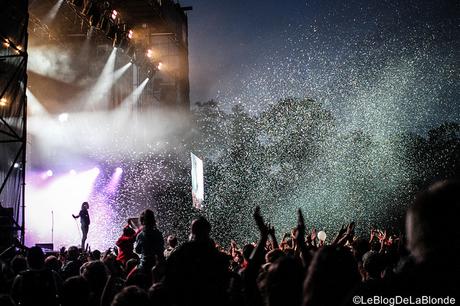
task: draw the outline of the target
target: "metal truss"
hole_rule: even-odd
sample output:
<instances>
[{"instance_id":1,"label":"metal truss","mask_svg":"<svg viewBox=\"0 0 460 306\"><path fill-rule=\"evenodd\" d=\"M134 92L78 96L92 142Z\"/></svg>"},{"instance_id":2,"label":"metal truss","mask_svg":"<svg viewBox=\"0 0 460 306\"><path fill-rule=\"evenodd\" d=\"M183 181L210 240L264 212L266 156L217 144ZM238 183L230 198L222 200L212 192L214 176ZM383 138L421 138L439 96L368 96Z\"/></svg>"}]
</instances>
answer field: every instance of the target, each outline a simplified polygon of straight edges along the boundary
<instances>
[{"instance_id":1,"label":"metal truss","mask_svg":"<svg viewBox=\"0 0 460 306\"><path fill-rule=\"evenodd\" d=\"M28 56L27 52L28 32L28 0L7 0L2 6L2 12L0 16L0 116L0 202L2 210L6 208L13 212L13 228L9 229L14 233L19 234L20 243L24 244L25 222L25 183L26 161L27 129L27 99L26 95L27 83L27 62Z\"/></svg>"}]
</instances>

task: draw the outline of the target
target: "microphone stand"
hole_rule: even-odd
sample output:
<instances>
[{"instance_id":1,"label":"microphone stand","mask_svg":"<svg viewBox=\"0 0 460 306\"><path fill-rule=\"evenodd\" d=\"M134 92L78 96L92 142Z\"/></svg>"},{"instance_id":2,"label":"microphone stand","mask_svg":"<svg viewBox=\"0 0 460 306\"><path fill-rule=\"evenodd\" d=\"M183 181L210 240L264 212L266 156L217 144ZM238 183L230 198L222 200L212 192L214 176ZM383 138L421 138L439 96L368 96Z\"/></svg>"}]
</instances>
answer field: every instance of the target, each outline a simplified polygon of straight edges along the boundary
<instances>
[{"instance_id":1,"label":"microphone stand","mask_svg":"<svg viewBox=\"0 0 460 306\"><path fill-rule=\"evenodd\" d=\"M52 219L51 235L51 242L54 250L54 212L53 210L51 211Z\"/></svg>"}]
</instances>

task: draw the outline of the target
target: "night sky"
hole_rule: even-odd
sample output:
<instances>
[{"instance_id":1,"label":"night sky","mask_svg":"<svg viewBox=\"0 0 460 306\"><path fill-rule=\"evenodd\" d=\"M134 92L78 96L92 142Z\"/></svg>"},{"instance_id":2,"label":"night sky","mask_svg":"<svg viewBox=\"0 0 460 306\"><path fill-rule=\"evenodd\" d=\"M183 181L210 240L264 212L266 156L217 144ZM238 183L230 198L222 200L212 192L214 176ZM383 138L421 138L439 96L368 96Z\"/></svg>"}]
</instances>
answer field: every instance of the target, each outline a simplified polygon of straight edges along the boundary
<instances>
[{"instance_id":1,"label":"night sky","mask_svg":"<svg viewBox=\"0 0 460 306\"><path fill-rule=\"evenodd\" d=\"M303 1L295 0L283 2L273 0L259 1L188 0L181 5L193 5L193 11L189 12L189 27L191 102L216 99L229 109L233 104L242 104L247 110L256 112L267 104L288 96L302 97L308 96L318 100L334 111L351 128L384 116L390 112L398 112L398 124L390 129L424 129L444 121L458 121L458 83L459 9L458 1L371 1L365 0L343 1ZM356 119L357 114L365 114L364 119ZM408 120L412 122L401 127L400 123Z\"/></svg>"}]
</instances>

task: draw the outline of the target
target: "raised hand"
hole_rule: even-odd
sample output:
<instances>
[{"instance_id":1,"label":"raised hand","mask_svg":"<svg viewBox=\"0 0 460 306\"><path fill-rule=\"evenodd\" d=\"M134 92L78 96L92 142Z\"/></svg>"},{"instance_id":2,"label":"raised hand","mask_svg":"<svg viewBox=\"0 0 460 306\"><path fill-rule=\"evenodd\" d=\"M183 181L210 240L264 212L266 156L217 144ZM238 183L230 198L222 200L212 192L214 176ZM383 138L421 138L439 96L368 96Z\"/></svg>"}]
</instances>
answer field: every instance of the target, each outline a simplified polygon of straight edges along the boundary
<instances>
[{"instance_id":1,"label":"raised hand","mask_svg":"<svg viewBox=\"0 0 460 306\"><path fill-rule=\"evenodd\" d=\"M372 228L370 234L370 241L371 243L374 239L376 230Z\"/></svg>"},{"instance_id":2,"label":"raised hand","mask_svg":"<svg viewBox=\"0 0 460 306\"><path fill-rule=\"evenodd\" d=\"M331 244L338 244L342 242L344 241L342 240L346 237L347 227L346 225L342 225L340 229L335 238Z\"/></svg>"},{"instance_id":3,"label":"raised hand","mask_svg":"<svg viewBox=\"0 0 460 306\"><path fill-rule=\"evenodd\" d=\"M253 216L260 233L261 233L262 236L268 236L269 231L268 227L265 223L261 214L259 205L258 207L257 205L254 211Z\"/></svg>"},{"instance_id":4,"label":"raised hand","mask_svg":"<svg viewBox=\"0 0 460 306\"><path fill-rule=\"evenodd\" d=\"M313 228L310 236L311 237L311 241L315 241L317 236L317 233L315 228Z\"/></svg>"},{"instance_id":5,"label":"raised hand","mask_svg":"<svg viewBox=\"0 0 460 306\"><path fill-rule=\"evenodd\" d=\"M383 241L387 240L387 232L386 230L382 232L380 236L379 234L379 239Z\"/></svg>"},{"instance_id":6,"label":"raised hand","mask_svg":"<svg viewBox=\"0 0 460 306\"><path fill-rule=\"evenodd\" d=\"M296 239L298 247L298 249L300 252L302 260L304 267L307 267L309 262L310 262L311 256L308 250L306 245L305 240L306 229L305 222L301 209L299 208L297 212L297 218ZM315 234L315 239L316 237L316 230L314 230ZM308 236L307 239L308 241Z\"/></svg>"},{"instance_id":7,"label":"raised hand","mask_svg":"<svg viewBox=\"0 0 460 306\"><path fill-rule=\"evenodd\" d=\"M297 224L296 237L295 237L297 241L301 241L300 240L304 241L305 233L306 230L304 218L302 212L300 208L299 208L297 212Z\"/></svg>"},{"instance_id":8,"label":"raised hand","mask_svg":"<svg viewBox=\"0 0 460 306\"><path fill-rule=\"evenodd\" d=\"M354 235L355 223L356 222L351 222L348 226L346 230L346 235L348 236L352 236Z\"/></svg>"}]
</instances>

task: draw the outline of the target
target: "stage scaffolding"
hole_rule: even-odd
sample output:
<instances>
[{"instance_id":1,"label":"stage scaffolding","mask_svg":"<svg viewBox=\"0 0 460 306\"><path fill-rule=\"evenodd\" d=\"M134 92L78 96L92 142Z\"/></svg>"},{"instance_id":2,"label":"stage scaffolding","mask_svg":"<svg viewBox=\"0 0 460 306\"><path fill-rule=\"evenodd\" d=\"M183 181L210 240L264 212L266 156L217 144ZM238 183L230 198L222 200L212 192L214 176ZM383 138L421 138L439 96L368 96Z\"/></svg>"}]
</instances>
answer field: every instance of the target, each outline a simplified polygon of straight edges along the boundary
<instances>
[{"instance_id":1,"label":"stage scaffolding","mask_svg":"<svg viewBox=\"0 0 460 306\"><path fill-rule=\"evenodd\" d=\"M12 239L16 236L23 244L24 240L25 218L25 182L26 160L27 130L27 99L26 94L27 82L28 6L28 0L4 0L2 4L2 8L0 12L0 135L0 201L1 205L0 212L0 247L5 247L12 243Z\"/></svg>"}]
</instances>

